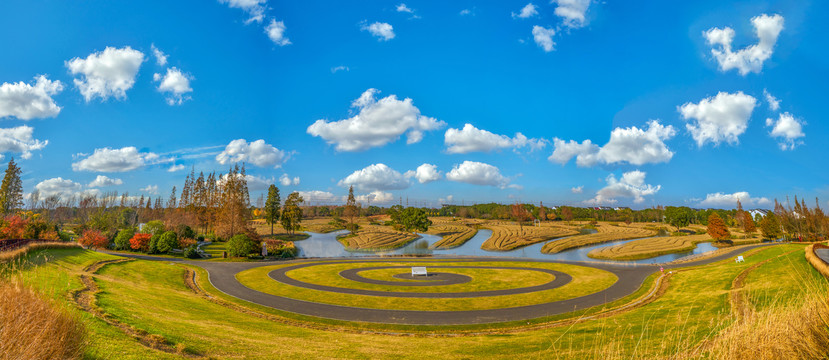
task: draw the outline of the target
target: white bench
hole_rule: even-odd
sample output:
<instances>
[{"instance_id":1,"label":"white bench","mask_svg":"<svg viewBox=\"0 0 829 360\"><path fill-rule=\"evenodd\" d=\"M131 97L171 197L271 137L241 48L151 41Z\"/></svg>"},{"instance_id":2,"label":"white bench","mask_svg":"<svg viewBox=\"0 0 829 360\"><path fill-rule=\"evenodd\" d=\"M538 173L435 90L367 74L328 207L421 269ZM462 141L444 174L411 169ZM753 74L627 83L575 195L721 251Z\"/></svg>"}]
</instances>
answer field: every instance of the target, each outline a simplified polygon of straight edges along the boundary
<instances>
[{"instance_id":1,"label":"white bench","mask_svg":"<svg viewBox=\"0 0 829 360\"><path fill-rule=\"evenodd\" d=\"M427 272L426 267L412 267L411 270L412 277L419 275L428 276Z\"/></svg>"},{"instance_id":2,"label":"white bench","mask_svg":"<svg viewBox=\"0 0 829 360\"><path fill-rule=\"evenodd\" d=\"M737 262L735 263L740 263L745 261L743 256L741 255L737 257L735 261Z\"/></svg>"}]
</instances>

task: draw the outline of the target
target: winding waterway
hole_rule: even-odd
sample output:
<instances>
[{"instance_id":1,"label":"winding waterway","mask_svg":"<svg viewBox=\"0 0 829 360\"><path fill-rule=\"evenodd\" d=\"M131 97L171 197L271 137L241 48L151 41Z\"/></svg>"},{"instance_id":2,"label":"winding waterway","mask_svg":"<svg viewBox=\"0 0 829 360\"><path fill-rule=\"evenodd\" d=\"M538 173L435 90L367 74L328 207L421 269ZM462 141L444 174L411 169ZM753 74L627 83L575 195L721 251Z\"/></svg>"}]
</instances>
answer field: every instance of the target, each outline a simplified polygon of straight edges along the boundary
<instances>
[{"instance_id":1,"label":"winding waterway","mask_svg":"<svg viewBox=\"0 0 829 360\"><path fill-rule=\"evenodd\" d=\"M337 237L348 232L344 230L328 233L316 233L308 232L311 236L307 239L294 242L299 250L299 256L311 258L346 257L389 255L413 255L478 256L526 258L550 260L589 261L600 261L586 256L590 251L597 248L622 244L636 239L615 241L568 250L557 254L545 254L540 251L546 241L509 251L490 251L482 250L481 246L492 234L491 230L480 229L475 236L462 245L453 249L443 250L430 249L431 245L439 241L442 237L428 234L420 234L420 238L400 248L387 251L359 252L346 250L341 243L337 241ZM646 259L624 262L631 263L648 264L669 262L687 256L717 250L711 243L706 242L697 244L696 248L690 251L663 255Z\"/></svg>"}]
</instances>

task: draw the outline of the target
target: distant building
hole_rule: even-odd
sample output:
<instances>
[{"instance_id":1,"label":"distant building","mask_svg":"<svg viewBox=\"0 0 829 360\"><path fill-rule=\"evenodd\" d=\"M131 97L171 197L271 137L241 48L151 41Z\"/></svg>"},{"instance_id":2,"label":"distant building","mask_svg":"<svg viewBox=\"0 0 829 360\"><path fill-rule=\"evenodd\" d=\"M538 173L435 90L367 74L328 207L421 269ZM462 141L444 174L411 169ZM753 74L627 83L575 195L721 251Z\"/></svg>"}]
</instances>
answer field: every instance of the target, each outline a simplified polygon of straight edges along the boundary
<instances>
[{"instance_id":1,"label":"distant building","mask_svg":"<svg viewBox=\"0 0 829 360\"><path fill-rule=\"evenodd\" d=\"M756 218L758 214L761 217L765 217L768 213L772 213L771 212L770 210L762 209L750 209L752 210L748 210L748 212L751 216L752 218Z\"/></svg>"}]
</instances>

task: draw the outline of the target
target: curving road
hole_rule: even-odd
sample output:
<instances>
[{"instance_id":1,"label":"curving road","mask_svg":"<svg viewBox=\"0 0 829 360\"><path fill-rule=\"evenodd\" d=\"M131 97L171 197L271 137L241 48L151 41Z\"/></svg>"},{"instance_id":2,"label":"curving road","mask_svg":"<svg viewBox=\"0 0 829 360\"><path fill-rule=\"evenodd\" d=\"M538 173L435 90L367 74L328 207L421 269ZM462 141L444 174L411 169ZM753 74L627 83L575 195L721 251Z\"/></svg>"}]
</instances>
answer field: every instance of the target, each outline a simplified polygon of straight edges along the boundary
<instances>
[{"instance_id":1,"label":"curving road","mask_svg":"<svg viewBox=\"0 0 829 360\"><path fill-rule=\"evenodd\" d=\"M645 278L660 268L654 265L619 265L608 263L592 263L565 261L547 261L527 259L441 257L432 259L414 258L349 258L329 259L339 263L398 262L432 262L438 259L459 262L501 262L506 261L560 263L591 267L611 272L618 277L617 282L602 291L575 298L533 305L487 310L453 311L422 311L373 309L318 303L276 296L245 287L235 277L239 272L258 267L274 265L274 262L228 262L182 261L203 268L208 272L209 280L214 287L229 295L246 301L284 311L328 319L360 322L413 325L456 325L479 324L525 320L562 314L606 304L634 293L643 283ZM666 270L682 267L704 265L730 258L749 250L768 245L762 244L740 248L711 258L682 264L665 266ZM334 288L321 285L299 282L284 275L284 271L273 271L269 275L273 278L293 285L312 288L321 287L317 290L358 293L368 290ZM291 260L291 269L309 266L319 260ZM570 280L559 272L553 282L539 286L563 285ZM140 255L115 254L141 259L163 261L175 261L171 259ZM434 293L405 293L418 297L431 297ZM522 292L528 288L497 290L502 291L516 290ZM403 297L402 293L396 292L393 296ZM374 296L378 294L363 294Z\"/></svg>"}]
</instances>

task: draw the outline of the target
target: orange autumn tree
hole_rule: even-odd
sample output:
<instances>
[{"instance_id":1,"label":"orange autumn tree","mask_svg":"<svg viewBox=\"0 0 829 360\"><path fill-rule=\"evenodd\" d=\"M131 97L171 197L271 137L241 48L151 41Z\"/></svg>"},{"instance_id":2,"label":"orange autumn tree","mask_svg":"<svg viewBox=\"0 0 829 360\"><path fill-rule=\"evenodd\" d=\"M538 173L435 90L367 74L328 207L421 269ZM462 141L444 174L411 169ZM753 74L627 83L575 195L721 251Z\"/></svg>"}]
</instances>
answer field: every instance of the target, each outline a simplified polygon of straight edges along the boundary
<instances>
[{"instance_id":1,"label":"orange autumn tree","mask_svg":"<svg viewBox=\"0 0 829 360\"><path fill-rule=\"evenodd\" d=\"M129 239L131 249L138 250L143 252L147 252L149 247L149 243L152 235L144 233L136 233L133 237Z\"/></svg>"},{"instance_id":2,"label":"orange autumn tree","mask_svg":"<svg viewBox=\"0 0 829 360\"><path fill-rule=\"evenodd\" d=\"M709 216L708 221L708 228L707 232L713 239L717 241L721 241L728 240L731 235L725 224L724 220L715 212Z\"/></svg>"},{"instance_id":3,"label":"orange autumn tree","mask_svg":"<svg viewBox=\"0 0 829 360\"><path fill-rule=\"evenodd\" d=\"M109 244L109 239L99 231L95 230L86 230L78 240L80 244L87 247L103 249L107 248Z\"/></svg>"},{"instance_id":4,"label":"orange autumn tree","mask_svg":"<svg viewBox=\"0 0 829 360\"><path fill-rule=\"evenodd\" d=\"M756 230L756 225L752 218L750 213L748 212L743 212L744 221L743 224L743 229L747 236L747 237L753 234Z\"/></svg>"}]
</instances>

